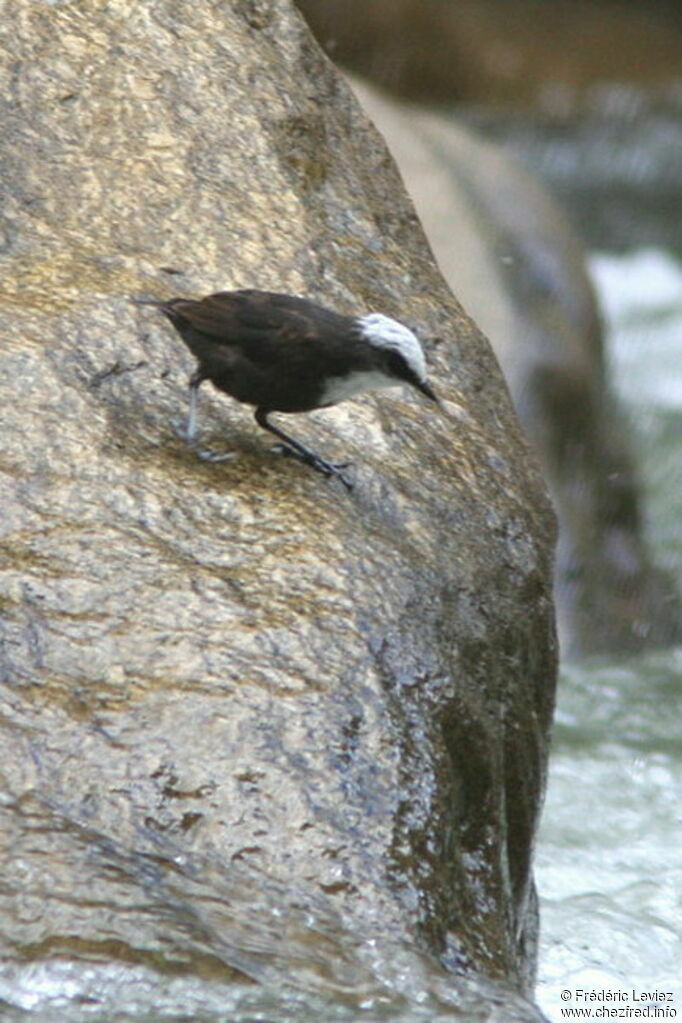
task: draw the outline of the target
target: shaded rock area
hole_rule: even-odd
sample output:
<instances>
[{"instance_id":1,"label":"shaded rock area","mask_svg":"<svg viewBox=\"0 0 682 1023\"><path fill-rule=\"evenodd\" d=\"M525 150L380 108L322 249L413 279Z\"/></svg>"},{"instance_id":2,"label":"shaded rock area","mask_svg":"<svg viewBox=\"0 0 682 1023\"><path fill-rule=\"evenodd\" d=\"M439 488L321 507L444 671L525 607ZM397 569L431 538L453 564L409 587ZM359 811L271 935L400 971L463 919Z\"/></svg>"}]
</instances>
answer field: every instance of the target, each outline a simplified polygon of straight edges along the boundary
<instances>
[{"instance_id":1,"label":"shaded rock area","mask_svg":"<svg viewBox=\"0 0 682 1023\"><path fill-rule=\"evenodd\" d=\"M105 6L18 0L2 24L2 178L4 195L1 305L2 709L0 724L3 998L8 1018L37 1018L54 1003L69 1022L95 1006L133 1017L142 1008L207 1020L212 998L236 1021L258 1010L283 1020L285 998L325 999L335 1014L418 1010L467 1021L540 1019L521 993L531 991L537 927L530 860L544 780L556 661L550 579L553 517L488 344L447 291L382 141L286 0L240 0L212 5L116 2ZM272 453L248 411L214 394L203 397L203 441L235 451L233 461L202 463L177 437L192 359L153 309L133 306L131 296L197 295L242 285L296 291L345 311L380 310L408 321L423 337L443 413L397 390L295 420L296 435L331 457L353 459L354 493Z\"/></svg>"},{"instance_id":2,"label":"shaded rock area","mask_svg":"<svg viewBox=\"0 0 682 1023\"><path fill-rule=\"evenodd\" d=\"M611 393L604 365L602 324L581 248L560 211L539 183L500 147L486 142L452 120L416 107L398 105L357 80L353 88L388 142L415 203L441 269L459 300L492 342L526 431L537 453L560 519L560 538L556 567L556 601L563 653L573 656L671 643L680 638L682 608L672 580L654 566L644 539L639 485L626 424Z\"/></svg>"},{"instance_id":3,"label":"shaded rock area","mask_svg":"<svg viewBox=\"0 0 682 1023\"><path fill-rule=\"evenodd\" d=\"M679 81L682 26L679 3L628 3L621 0L550 0L371 0L298 0L298 4L323 46L335 60L405 98L446 102L460 101L507 106L538 106L552 112L567 111L593 90L613 81L626 81L643 88L663 89Z\"/></svg>"}]
</instances>

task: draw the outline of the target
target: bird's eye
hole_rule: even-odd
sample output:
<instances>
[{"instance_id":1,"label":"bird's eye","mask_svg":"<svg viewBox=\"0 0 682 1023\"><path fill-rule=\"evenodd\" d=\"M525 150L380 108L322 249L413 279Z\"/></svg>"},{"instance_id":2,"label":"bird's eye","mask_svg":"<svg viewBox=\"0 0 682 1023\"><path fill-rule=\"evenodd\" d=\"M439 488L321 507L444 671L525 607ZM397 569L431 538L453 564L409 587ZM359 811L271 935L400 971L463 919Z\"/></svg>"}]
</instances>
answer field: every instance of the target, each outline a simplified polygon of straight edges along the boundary
<instances>
[{"instance_id":1,"label":"bird's eye","mask_svg":"<svg viewBox=\"0 0 682 1023\"><path fill-rule=\"evenodd\" d=\"M393 350L388 350L385 354L385 361L387 370L390 375L402 380L410 380L413 374L407 364L405 359L401 353Z\"/></svg>"}]
</instances>

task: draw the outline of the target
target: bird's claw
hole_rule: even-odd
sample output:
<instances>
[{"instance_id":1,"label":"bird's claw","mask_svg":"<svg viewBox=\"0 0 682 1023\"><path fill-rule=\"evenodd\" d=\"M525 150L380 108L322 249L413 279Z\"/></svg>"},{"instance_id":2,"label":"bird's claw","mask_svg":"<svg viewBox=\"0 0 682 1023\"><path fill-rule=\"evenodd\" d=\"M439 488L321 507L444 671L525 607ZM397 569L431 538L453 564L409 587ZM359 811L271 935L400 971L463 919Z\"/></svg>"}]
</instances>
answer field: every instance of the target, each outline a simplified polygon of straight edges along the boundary
<instances>
[{"instance_id":1,"label":"bird's claw","mask_svg":"<svg viewBox=\"0 0 682 1023\"><path fill-rule=\"evenodd\" d=\"M195 433L191 431L183 424L180 425L176 423L173 427L176 436L191 448L198 458L204 461L217 463L234 460L239 457L236 452L229 452L221 453L208 448L200 448Z\"/></svg>"},{"instance_id":2,"label":"bird's claw","mask_svg":"<svg viewBox=\"0 0 682 1023\"><path fill-rule=\"evenodd\" d=\"M309 464L318 471L327 476L337 478L350 492L355 484L341 471L352 463L331 463L318 457L313 461L311 460Z\"/></svg>"},{"instance_id":3,"label":"bird's claw","mask_svg":"<svg viewBox=\"0 0 682 1023\"><path fill-rule=\"evenodd\" d=\"M291 457L308 465L325 476L338 478L349 491L353 489L353 482L344 475L343 470L351 466L352 462L332 463L313 453L308 454L282 443L273 446L272 450L286 457Z\"/></svg>"},{"instance_id":4,"label":"bird's claw","mask_svg":"<svg viewBox=\"0 0 682 1023\"><path fill-rule=\"evenodd\" d=\"M204 449L194 448L195 451L198 457L202 460L214 463L225 462L234 460L238 458L238 454L235 452L228 452L222 453L208 449Z\"/></svg>"}]
</instances>

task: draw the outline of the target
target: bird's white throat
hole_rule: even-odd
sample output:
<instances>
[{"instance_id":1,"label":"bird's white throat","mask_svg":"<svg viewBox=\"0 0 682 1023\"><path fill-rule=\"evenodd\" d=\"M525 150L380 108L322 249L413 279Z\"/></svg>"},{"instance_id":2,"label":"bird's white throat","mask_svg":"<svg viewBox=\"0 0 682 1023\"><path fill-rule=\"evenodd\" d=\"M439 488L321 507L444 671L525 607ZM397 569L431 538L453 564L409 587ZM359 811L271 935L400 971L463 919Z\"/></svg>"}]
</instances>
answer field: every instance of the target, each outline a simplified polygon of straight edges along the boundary
<instances>
[{"instance_id":1,"label":"bird's white throat","mask_svg":"<svg viewBox=\"0 0 682 1023\"><path fill-rule=\"evenodd\" d=\"M356 371L344 376L332 377L327 380L320 402L321 405L331 405L363 393L389 387L400 386L401 381L376 370Z\"/></svg>"}]
</instances>

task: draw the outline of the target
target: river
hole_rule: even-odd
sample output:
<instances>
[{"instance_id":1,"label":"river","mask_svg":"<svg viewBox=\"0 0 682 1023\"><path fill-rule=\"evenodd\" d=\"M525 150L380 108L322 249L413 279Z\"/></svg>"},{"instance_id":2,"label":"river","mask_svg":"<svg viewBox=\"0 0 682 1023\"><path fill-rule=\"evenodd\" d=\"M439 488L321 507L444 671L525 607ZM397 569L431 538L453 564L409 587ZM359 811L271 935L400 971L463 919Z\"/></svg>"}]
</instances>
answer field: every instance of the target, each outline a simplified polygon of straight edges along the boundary
<instances>
[{"instance_id":1,"label":"river","mask_svg":"<svg viewBox=\"0 0 682 1023\"><path fill-rule=\"evenodd\" d=\"M569 1007L644 1008L653 992L652 1004L682 1013L682 733L682 649L673 649L622 660L617 657L562 668L548 790L537 855L537 880L541 896L542 930L539 1001L552 1020L566 1019ZM657 562L682 580L682 264L667 250L641 249L623 253L592 255L592 269L608 321L608 353L614 384L630 416L645 493L649 542ZM614 993L613 1001L590 1001L578 991Z\"/></svg>"},{"instance_id":2,"label":"river","mask_svg":"<svg viewBox=\"0 0 682 1023\"><path fill-rule=\"evenodd\" d=\"M539 839L536 864L541 903L542 934L538 1000L552 1021L579 1017L570 1010L601 1008L601 1018L635 1018L635 1011L651 1004L650 1018L682 1018L682 649L563 666L561 676L547 799ZM538 171L562 201L591 252L590 265L607 325L607 360L613 385L627 413L643 488L646 532L653 558L682 585L682 93L679 87L649 95L624 85L596 88L580 110L562 118L523 114L504 117L480 111L472 117L487 134L511 146L527 165Z\"/></svg>"},{"instance_id":3,"label":"river","mask_svg":"<svg viewBox=\"0 0 682 1023\"><path fill-rule=\"evenodd\" d=\"M633 1018L650 1003L649 1018L682 1018L682 649L669 650L562 666L547 799L538 843L536 873L541 900L542 933L538 999L551 1021L590 1017L574 1010L591 1010L593 1018ZM490 137L511 147L529 167L539 173L564 205L590 253L590 265L607 325L607 361L613 386L628 416L642 487L647 538L654 560L682 584L682 89L680 85L648 94L625 85L595 87L578 109L563 113L468 111L467 119Z\"/></svg>"}]
</instances>

